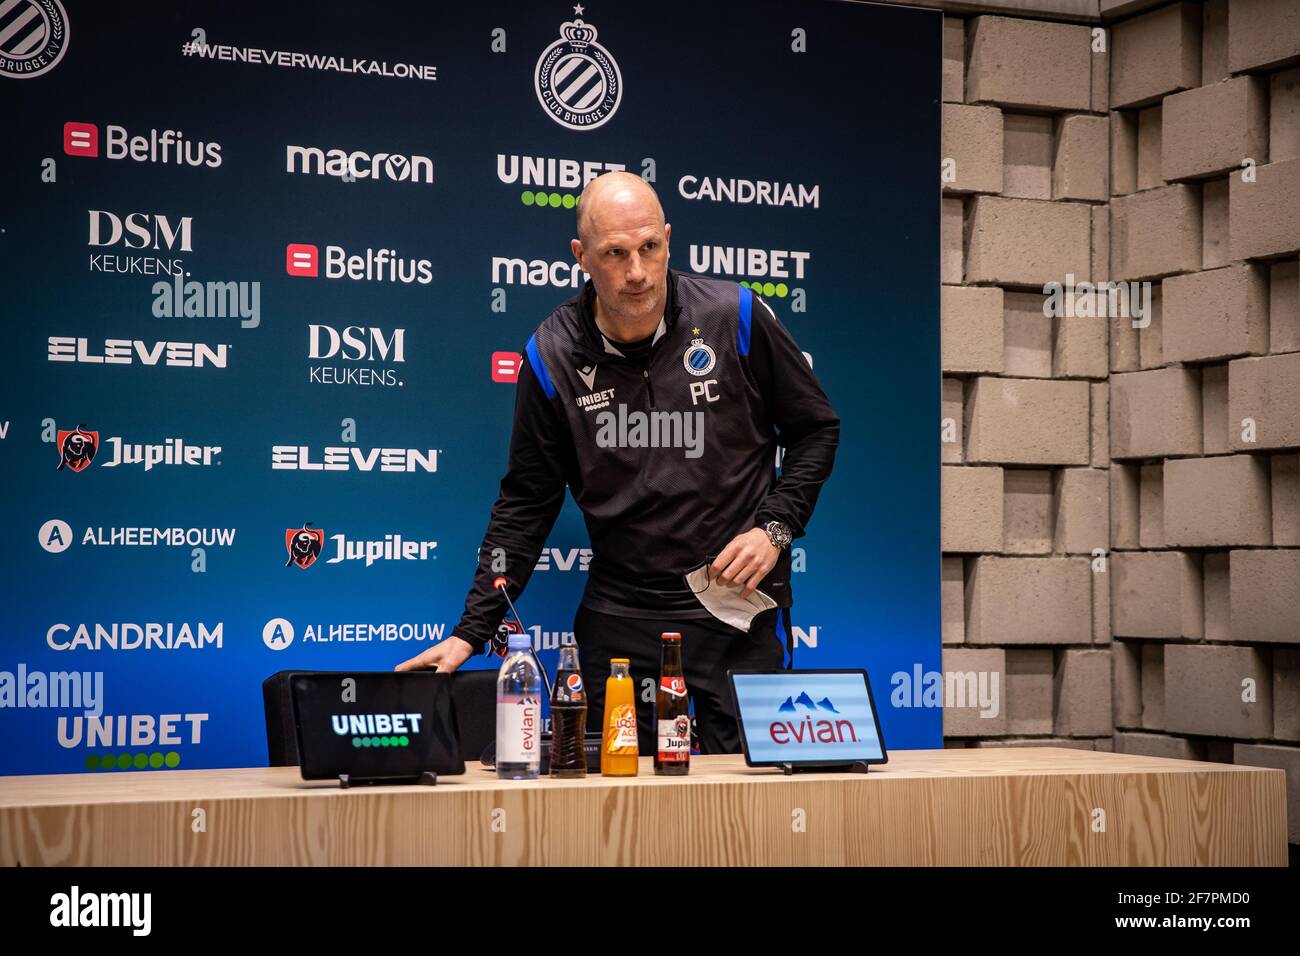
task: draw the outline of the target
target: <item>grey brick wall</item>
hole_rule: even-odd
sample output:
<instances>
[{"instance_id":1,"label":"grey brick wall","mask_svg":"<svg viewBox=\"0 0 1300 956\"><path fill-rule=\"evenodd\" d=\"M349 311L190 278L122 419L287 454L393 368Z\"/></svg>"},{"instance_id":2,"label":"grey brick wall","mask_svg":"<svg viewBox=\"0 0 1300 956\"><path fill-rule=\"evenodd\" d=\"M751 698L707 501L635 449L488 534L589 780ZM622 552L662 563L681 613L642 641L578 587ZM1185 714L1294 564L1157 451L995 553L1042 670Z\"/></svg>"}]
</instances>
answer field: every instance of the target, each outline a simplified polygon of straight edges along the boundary
<instances>
[{"instance_id":1,"label":"grey brick wall","mask_svg":"<svg viewBox=\"0 0 1300 956\"><path fill-rule=\"evenodd\" d=\"M1290 839L1300 843L1300 4L1290 0L1219 0L1171 3L1102 1L1086 11L1044 1L1010 17L1008 4L945 4L944 30L942 331L944 441L942 507L944 669L998 673L1003 700L996 717L969 706L945 714L945 746L1057 745L1278 767L1288 772ZM1150 282L1151 310L1144 328L1128 317L1047 316L1043 285L1073 280Z\"/></svg>"}]
</instances>

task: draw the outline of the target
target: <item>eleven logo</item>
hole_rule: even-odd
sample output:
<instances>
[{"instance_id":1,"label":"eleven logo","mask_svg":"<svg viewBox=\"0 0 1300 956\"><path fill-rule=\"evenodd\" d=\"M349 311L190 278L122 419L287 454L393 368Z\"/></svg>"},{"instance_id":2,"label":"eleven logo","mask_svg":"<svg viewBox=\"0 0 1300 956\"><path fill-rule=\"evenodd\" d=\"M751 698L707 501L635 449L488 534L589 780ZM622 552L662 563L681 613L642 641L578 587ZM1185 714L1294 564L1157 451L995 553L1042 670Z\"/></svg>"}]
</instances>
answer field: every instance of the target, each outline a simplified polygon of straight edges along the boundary
<instances>
[{"instance_id":1,"label":"eleven logo","mask_svg":"<svg viewBox=\"0 0 1300 956\"><path fill-rule=\"evenodd\" d=\"M294 565L302 569L308 568L317 561L322 550L325 536L323 529L313 529L308 521L302 528L285 530L285 545L289 556L284 567Z\"/></svg>"}]
</instances>

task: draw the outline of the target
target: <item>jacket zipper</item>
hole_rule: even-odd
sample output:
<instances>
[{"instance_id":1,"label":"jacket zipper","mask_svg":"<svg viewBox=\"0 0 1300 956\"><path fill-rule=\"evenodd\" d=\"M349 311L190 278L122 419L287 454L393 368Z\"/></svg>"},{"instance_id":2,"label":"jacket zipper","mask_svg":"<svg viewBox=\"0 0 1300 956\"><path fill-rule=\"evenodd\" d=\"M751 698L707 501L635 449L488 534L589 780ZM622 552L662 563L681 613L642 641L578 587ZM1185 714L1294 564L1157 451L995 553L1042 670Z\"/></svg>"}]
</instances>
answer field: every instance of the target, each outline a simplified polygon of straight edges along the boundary
<instances>
[{"instance_id":1,"label":"jacket zipper","mask_svg":"<svg viewBox=\"0 0 1300 956\"><path fill-rule=\"evenodd\" d=\"M651 409L655 408L655 404L653 388L649 373L649 362L648 359L646 365L643 369L643 378L646 384L647 388L649 407Z\"/></svg>"}]
</instances>

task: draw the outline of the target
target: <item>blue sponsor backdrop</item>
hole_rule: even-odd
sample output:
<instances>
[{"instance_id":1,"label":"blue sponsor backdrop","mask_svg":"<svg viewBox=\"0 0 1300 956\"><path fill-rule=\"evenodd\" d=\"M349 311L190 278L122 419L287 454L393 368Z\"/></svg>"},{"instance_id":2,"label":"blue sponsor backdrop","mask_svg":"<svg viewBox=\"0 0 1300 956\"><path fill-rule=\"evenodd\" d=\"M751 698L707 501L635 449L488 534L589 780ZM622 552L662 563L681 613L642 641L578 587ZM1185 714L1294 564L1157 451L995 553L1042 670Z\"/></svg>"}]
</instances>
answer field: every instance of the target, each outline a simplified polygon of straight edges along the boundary
<instances>
[{"instance_id":1,"label":"blue sponsor backdrop","mask_svg":"<svg viewBox=\"0 0 1300 956\"><path fill-rule=\"evenodd\" d=\"M38 14L0 44L6 147L1 153L7 351L0 400L1 515L0 773L65 772L121 766L239 767L266 762L260 681L281 668L386 669L449 632L458 618L506 456L513 400L509 360L555 304L573 295L568 247L582 178L619 165L653 180L673 227L672 266L756 284L807 353L844 423L837 465L796 559L794 622L801 667L866 666L874 681L888 747L940 746L940 710L890 706L890 675L939 670L938 460L932 436L939 417L938 279L940 15L840 2L595 3L401 4L23 3ZM570 501L519 609L550 668L584 585L585 528ZM308 524L324 533L320 556L307 568L290 565L285 533ZM184 282L229 283L182 311L169 317L176 275ZM391 534L415 543L415 557L363 557ZM15 77L34 43L52 65ZM336 562L340 534L364 556ZM218 298L246 307L239 316L215 315ZM544 107L559 100L573 111L556 119Z\"/></svg>"}]
</instances>

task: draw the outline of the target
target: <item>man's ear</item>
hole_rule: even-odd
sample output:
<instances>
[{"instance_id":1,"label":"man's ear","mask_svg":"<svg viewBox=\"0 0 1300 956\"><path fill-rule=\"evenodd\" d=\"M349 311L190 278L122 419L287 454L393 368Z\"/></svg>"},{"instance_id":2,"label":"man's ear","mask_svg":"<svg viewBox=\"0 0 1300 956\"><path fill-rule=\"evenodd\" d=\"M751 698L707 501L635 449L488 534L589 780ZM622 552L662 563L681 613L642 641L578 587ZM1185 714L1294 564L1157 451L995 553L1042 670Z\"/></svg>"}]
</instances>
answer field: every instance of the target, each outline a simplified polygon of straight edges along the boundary
<instances>
[{"instance_id":1,"label":"man's ear","mask_svg":"<svg viewBox=\"0 0 1300 956\"><path fill-rule=\"evenodd\" d=\"M665 225L665 236L666 258L670 257L671 224L667 223Z\"/></svg>"},{"instance_id":2,"label":"man's ear","mask_svg":"<svg viewBox=\"0 0 1300 956\"><path fill-rule=\"evenodd\" d=\"M581 241L575 238L571 240L571 249L572 255L584 272L588 271L583 264L583 249Z\"/></svg>"}]
</instances>

